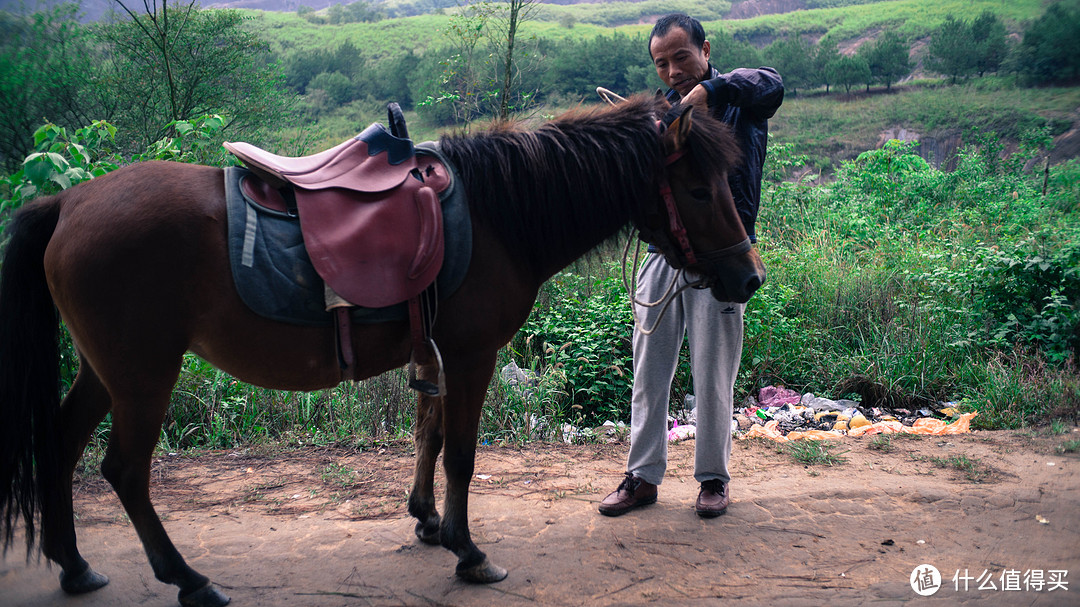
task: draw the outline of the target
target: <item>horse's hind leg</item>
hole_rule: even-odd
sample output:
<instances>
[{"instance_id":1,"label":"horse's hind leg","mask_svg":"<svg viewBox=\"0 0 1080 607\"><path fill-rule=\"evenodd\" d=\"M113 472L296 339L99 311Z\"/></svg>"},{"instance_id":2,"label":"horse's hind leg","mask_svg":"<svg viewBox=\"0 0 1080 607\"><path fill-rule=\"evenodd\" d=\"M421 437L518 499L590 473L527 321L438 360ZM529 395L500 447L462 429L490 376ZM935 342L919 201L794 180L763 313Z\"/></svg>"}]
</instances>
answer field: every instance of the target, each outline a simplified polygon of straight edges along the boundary
<instances>
[{"instance_id":1,"label":"horse's hind leg","mask_svg":"<svg viewBox=\"0 0 1080 607\"><path fill-rule=\"evenodd\" d=\"M414 432L414 441L416 448L416 458L413 487L408 502L408 512L418 520L415 527L415 532L418 538L425 543L436 545L440 544L440 517L437 511L434 493L434 476L436 460L443 446L443 403L441 397L433 397L421 394L418 399L417 414Z\"/></svg>"},{"instance_id":2,"label":"horse's hind leg","mask_svg":"<svg viewBox=\"0 0 1080 607\"><path fill-rule=\"evenodd\" d=\"M42 548L46 557L59 564L62 569L60 576L61 587L66 593L79 594L98 589L109 582L107 577L94 571L82 557L77 547L72 498L72 479L75 467L84 450L92 432L105 416L110 406L110 397L91 368L84 363L75 381L62 403L57 423L59 472L51 480L56 484L44 493L42 504Z\"/></svg>"},{"instance_id":3,"label":"horse's hind leg","mask_svg":"<svg viewBox=\"0 0 1080 607\"><path fill-rule=\"evenodd\" d=\"M152 371L140 369L140 379L134 380L128 374L123 396L113 389L113 425L108 448L102 466L103 473L118 495L138 534L157 579L179 587L179 600L182 605L196 607L221 607L229 602L229 598L214 587L206 577L188 566L169 538L149 498L149 479L152 454L161 429L173 384L177 377L179 366L178 360L169 380L158 374L159 382L147 383ZM136 391L134 384L141 384L145 389Z\"/></svg>"}]
</instances>

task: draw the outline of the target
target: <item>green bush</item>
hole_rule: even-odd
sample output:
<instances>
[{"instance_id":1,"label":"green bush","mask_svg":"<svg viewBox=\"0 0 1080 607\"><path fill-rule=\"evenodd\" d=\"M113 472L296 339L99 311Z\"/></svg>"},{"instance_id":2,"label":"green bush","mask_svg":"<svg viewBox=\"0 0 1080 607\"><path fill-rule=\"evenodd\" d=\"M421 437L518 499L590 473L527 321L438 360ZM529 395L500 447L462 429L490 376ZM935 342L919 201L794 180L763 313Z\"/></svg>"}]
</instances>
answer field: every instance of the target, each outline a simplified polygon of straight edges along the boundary
<instances>
[{"instance_id":1,"label":"green bush","mask_svg":"<svg viewBox=\"0 0 1080 607\"><path fill-rule=\"evenodd\" d=\"M567 401L561 409L563 416L588 425L597 425L608 420L627 419L629 411L632 361L631 338L633 319L618 267L613 263L606 263L599 278L586 277L567 272L560 273L545 285L541 300L519 333L515 349L540 362L541 367L555 367L565 379Z\"/></svg>"}]
</instances>

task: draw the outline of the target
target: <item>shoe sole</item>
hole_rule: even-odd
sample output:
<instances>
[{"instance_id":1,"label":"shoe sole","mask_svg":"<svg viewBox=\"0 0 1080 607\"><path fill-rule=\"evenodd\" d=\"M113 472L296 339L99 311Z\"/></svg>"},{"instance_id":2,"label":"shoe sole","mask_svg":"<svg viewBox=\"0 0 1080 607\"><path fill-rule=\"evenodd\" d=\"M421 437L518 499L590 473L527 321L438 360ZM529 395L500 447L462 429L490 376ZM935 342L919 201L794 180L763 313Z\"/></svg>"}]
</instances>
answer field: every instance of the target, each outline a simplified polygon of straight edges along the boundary
<instances>
[{"instance_id":1,"label":"shoe sole","mask_svg":"<svg viewBox=\"0 0 1080 607\"><path fill-rule=\"evenodd\" d=\"M705 518L715 518L720 516L726 513L726 507L722 510L717 511L715 510L705 510L695 509L696 514L700 517Z\"/></svg>"},{"instance_id":2,"label":"shoe sole","mask_svg":"<svg viewBox=\"0 0 1080 607\"><path fill-rule=\"evenodd\" d=\"M632 505L625 508L617 509L610 509L598 508L599 513L606 516L613 517L619 516L639 507L653 504L657 502L657 497L655 495L654 497L645 499L637 502Z\"/></svg>"}]
</instances>

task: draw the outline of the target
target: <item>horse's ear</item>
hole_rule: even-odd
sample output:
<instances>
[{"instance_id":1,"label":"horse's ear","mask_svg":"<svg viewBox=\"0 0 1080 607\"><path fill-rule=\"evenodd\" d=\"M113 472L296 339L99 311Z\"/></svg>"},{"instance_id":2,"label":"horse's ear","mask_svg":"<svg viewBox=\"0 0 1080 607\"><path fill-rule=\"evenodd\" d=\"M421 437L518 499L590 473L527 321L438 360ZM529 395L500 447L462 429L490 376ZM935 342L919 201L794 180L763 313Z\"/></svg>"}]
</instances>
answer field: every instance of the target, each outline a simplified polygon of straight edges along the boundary
<instances>
[{"instance_id":1,"label":"horse's ear","mask_svg":"<svg viewBox=\"0 0 1080 607\"><path fill-rule=\"evenodd\" d=\"M665 95L658 89L655 99L658 116L662 116L668 112L671 109L672 105Z\"/></svg>"},{"instance_id":2,"label":"horse's ear","mask_svg":"<svg viewBox=\"0 0 1080 607\"><path fill-rule=\"evenodd\" d=\"M676 150L682 149L687 143L692 124L693 105L687 105L672 122L668 128L669 131L675 131L675 136L674 141Z\"/></svg>"}]
</instances>

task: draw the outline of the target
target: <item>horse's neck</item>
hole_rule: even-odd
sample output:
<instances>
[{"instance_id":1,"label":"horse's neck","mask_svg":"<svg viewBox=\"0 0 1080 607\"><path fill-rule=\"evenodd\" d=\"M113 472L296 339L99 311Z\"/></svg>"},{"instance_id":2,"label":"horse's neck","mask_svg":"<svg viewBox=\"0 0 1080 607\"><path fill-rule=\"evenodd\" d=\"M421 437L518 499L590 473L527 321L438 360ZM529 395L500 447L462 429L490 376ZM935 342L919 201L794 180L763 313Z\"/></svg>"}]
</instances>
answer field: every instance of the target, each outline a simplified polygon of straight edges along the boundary
<instances>
[{"instance_id":1,"label":"horse's neck","mask_svg":"<svg viewBox=\"0 0 1080 607\"><path fill-rule=\"evenodd\" d=\"M511 134L497 133L443 142L443 150L458 167L475 219L488 225L512 256L539 277L548 278L618 232L656 191L648 182L654 159L634 151L645 147L646 143L634 143L617 132L611 135L613 140L597 146L597 133L582 133L554 137L545 134Z\"/></svg>"}]
</instances>

